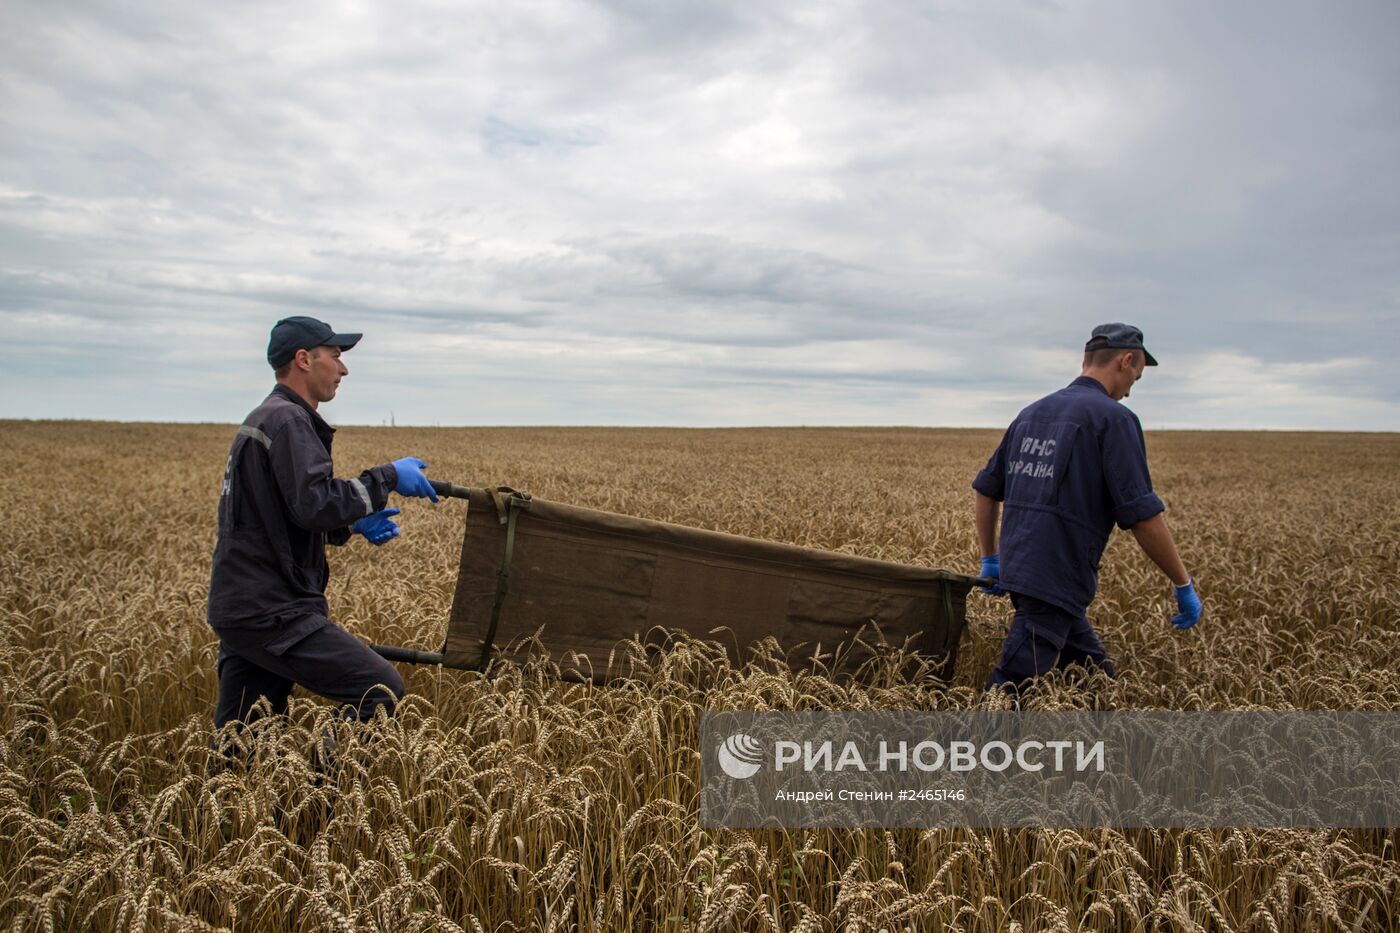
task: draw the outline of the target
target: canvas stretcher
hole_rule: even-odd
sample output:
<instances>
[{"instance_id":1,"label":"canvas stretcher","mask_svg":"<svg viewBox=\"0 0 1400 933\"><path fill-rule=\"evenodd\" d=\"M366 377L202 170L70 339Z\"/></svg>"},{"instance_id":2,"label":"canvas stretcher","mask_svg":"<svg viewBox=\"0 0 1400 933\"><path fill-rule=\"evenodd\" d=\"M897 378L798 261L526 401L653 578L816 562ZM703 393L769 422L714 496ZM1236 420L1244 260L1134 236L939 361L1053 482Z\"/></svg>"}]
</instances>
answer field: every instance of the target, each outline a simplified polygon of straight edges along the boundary
<instances>
[{"instance_id":1,"label":"canvas stretcher","mask_svg":"<svg viewBox=\"0 0 1400 933\"><path fill-rule=\"evenodd\" d=\"M733 662L742 662L749 649L770 636L793 665L811 663L814 658L852 668L869 659L877 638L894 647L906 645L937 663L940 675L950 679L966 618L966 594L980 582L976 577L717 532L531 498L508 489L488 490L434 483L440 493L468 499L461 556L446 640L440 654L375 646L386 657L481 671L501 657L518 661L543 647L560 666L561 676L605 682L621 674L618 643L669 631L724 643Z\"/></svg>"}]
</instances>

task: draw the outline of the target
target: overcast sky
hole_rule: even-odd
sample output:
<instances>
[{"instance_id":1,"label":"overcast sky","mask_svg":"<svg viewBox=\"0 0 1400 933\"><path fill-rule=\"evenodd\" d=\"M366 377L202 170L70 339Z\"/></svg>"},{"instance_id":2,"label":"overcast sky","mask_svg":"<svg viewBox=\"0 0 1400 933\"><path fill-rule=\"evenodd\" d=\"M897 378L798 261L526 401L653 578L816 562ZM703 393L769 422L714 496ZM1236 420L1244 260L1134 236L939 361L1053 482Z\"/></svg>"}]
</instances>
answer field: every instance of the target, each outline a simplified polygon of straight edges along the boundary
<instances>
[{"instance_id":1,"label":"overcast sky","mask_svg":"<svg viewBox=\"0 0 1400 933\"><path fill-rule=\"evenodd\" d=\"M266 334L278 317L307 313L367 336L346 358L351 374L324 413L334 423L718 425L773 424L1004 425L1026 402L1071 380L1092 325L1119 319L1140 325L1160 362L1128 400L1147 427L1400 428L1400 3L1378 2L819 2L205 3L5 0L0 6L0 416L238 421L270 388Z\"/></svg>"}]
</instances>

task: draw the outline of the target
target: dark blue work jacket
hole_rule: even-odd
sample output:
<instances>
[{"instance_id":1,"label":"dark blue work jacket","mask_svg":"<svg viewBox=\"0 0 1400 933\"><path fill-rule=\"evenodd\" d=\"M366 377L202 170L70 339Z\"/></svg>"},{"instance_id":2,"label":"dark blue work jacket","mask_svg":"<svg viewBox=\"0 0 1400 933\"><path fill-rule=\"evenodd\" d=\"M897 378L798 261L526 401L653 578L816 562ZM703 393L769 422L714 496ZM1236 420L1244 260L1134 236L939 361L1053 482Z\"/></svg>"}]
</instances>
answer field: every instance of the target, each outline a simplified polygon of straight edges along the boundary
<instances>
[{"instance_id":1,"label":"dark blue work jacket","mask_svg":"<svg viewBox=\"0 0 1400 933\"><path fill-rule=\"evenodd\" d=\"M218 510L218 534L213 557L207 619L213 628L280 629L284 640L311 631L329 616L325 593L329 575L324 545L345 543L350 537L349 524L383 507L398 478L391 463L374 467L347 481L333 478L331 452L334 430L295 391L279 384L239 427L229 455Z\"/></svg>"},{"instance_id":2,"label":"dark blue work jacket","mask_svg":"<svg viewBox=\"0 0 1400 933\"><path fill-rule=\"evenodd\" d=\"M1004 503L1000 539L1001 586L1007 591L1029 595L1082 617L1095 596L1100 560L1115 522L1124 529L1164 511L1164 505L1152 488L1142 430L1136 414L1109 396L1100 381L1082 375L1064 388L1029 405L1014 419L993 456L971 484L979 493Z\"/></svg>"}]
</instances>

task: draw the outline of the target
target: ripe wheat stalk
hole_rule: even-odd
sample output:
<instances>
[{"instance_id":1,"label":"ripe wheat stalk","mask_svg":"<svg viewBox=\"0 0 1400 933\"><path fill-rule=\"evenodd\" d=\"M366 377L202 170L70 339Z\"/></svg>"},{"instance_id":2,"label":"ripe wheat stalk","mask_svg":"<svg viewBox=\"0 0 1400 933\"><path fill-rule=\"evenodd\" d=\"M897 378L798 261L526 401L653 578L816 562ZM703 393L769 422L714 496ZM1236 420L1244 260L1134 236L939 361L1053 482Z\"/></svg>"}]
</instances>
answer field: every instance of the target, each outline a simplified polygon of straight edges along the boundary
<instances>
[{"instance_id":1,"label":"ripe wheat stalk","mask_svg":"<svg viewBox=\"0 0 1400 933\"><path fill-rule=\"evenodd\" d=\"M883 930L1388 930L1400 925L1400 836L1394 831L703 830L698 823L698 721L703 710L889 709L962 710L987 706L981 688L1008 622L1006 605L974 594L955 681L939 683L919 659L889 648L855 677L790 667L776 643L760 644L734 664L722 644L673 634L616 647L624 677L604 687L558 680L560 658L540 656L492 676L405 667L410 693L393 719L347 724L322 702L299 693L288 714L226 737L238 750L231 763L210 751L216 641L202 617L227 427L0 423L6 517L0 540L0 928L19 930ZM1374 504L1400 501L1391 436L1181 434L1149 437L1155 478L1208 608L1200 630L1180 638L1167 625L1167 593L1156 571L1127 543L1110 546L1093 617L1122 672L1117 680L1056 673L1032 692L1035 709L1400 709L1400 513ZM993 432L888 430L711 431L350 429L338 438L337 459L345 472L411 451L424 454L435 476L474 485L508 484L559 501L874 557L965 571L976 567L967 482L995 443ZM386 548L335 551L331 604L338 621L369 640L430 648L441 641L454 579L463 515L458 507L404 506L404 536ZM334 764L320 770L311 751L328 731L338 742ZM156 449L173 469L154 477L146 464Z\"/></svg>"}]
</instances>

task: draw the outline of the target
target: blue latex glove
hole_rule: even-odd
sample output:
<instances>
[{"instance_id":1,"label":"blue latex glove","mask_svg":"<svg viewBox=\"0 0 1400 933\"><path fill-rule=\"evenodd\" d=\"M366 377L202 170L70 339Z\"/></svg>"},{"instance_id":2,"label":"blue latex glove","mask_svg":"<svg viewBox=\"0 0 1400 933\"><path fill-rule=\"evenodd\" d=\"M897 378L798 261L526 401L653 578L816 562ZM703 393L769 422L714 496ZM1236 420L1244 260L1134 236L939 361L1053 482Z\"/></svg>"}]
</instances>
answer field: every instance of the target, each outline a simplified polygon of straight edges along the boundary
<instances>
[{"instance_id":1,"label":"blue latex glove","mask_svg":"<svg viewBox=\"0 0 1400 933\"><path fill-rule=\"evenodd\" d=\"M427 497L434 503L438 503L438 497L432 488L427 478L422 471L427 468L427 462L415 457L405 457L392 462L397 474L396 492L403 496Z\"/></svg>"},{"instance_id":2,"label":"blue latex glove","mask_svg":"<svg viewBox=\"0 0 1400 933\"><path fill-rule=\"evenodd\" d=\"M387 508L360 519L351 526L351 531L362 535L372 544L378 546L400 535L400 529L389 517L399 514L400 510L395 508Z\"/></svg>"},{"instance_id":3,"label":"blue latex glove","mask_svg":"<svg viewBox=\"0 0 1400 933\"><path fill-rule=\"evenodd\" d=\"M1203 607L1192 580L1188 579L1188 583L1174 589L1180 613L1172 618L1172 622L1177 629L1184 630L1193 627L1201 618Z\"/></svg>"},{"instance_id":4,"label":"blue latex glove","mask_svg":"<svg viewBox=\"0 0 1400 933\"><path fill-rule=\"evenodd\" d=\"M998 555L984 556L981 560L981 569L978 576L999 581L1000 573L999 553ZM980 591L985 594L995 596L1005 595L1006 591L997 584L990 587L983 587Z\"/></svg>"}]
</instances>

